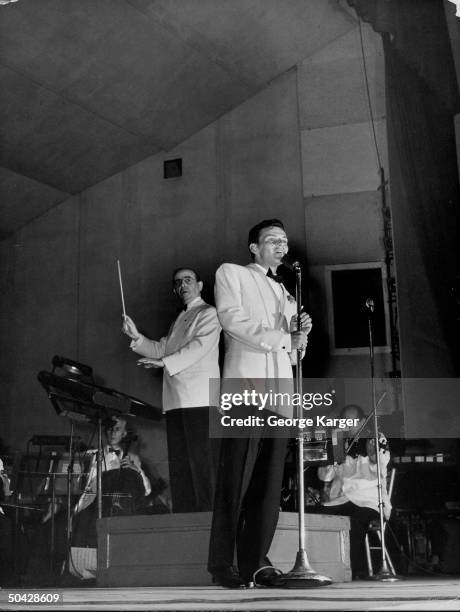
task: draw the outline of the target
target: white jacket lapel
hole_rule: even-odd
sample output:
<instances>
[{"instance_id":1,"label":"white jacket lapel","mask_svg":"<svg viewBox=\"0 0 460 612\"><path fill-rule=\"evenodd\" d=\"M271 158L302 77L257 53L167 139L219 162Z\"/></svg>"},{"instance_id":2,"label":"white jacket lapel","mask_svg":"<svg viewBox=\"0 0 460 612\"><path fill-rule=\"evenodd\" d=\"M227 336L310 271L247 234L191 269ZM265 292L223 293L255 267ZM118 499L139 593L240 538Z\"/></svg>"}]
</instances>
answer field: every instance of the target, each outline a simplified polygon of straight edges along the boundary
<instances>
[{"instance_id":1,"label":"white jacket lapel","mask_svg":"<svg viewBox=\"0 0 460 612\"><path fill-rule=\"evenodd\" d=\"M284 291L282 291L283 298L282 298L281 302L273 286L264 273L264 271L255 264L249 264L247 267L250 271L254 279L260 296L263 303L266 316L266 320L269 325L277 325L277 321L273 321L273 315L268 307L269 304L274 302L278 307L278 317L284 310L284 304L285 302Z\"/></svg>"}]
</instances>

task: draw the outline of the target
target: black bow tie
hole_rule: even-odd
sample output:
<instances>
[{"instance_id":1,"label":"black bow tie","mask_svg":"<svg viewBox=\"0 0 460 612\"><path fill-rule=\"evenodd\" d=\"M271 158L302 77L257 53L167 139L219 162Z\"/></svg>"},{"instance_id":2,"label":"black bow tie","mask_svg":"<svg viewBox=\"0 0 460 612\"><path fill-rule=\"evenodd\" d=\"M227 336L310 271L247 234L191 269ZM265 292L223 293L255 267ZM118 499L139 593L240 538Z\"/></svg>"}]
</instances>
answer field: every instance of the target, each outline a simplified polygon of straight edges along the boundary
<instances>
[{"instance_id":1,"label":"black bow tie","mask_svg":"<svg viewBox=\"0 0 460 612\"><path fill-rule=\"evenodd\" d=\"M281 275L275 274L274 275L271 269L272 268L269 268L266 274L267 277L278 283L283 283L283 279Z\"/></svg>"},{"instance_id":2,"label":"black bow tie","mask_svg":"<svg viewBox=\"0 0 460 612\"><path fill-rule=\"evenodd\" d=\"M109 454L111 452L117 454L117 455L122 454L122 450L120 449L116 449L112 447L109 447L108 450Z\"/></svg>"}]
</instances>

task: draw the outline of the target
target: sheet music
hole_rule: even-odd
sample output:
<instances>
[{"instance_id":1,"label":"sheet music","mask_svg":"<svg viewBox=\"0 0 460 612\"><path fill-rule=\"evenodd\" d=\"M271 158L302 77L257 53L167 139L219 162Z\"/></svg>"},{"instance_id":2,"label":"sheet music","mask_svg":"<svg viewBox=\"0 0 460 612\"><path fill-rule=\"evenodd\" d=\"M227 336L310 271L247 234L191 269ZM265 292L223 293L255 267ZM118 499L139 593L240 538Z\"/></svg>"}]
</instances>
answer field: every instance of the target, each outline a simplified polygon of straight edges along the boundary
<instances>
[{"instance_id":1,"label":"sheet music","mask_svg":"<svg viewBox=\"0 0 460 612\"><path fill-rule=\"evenodd\" d=\"M80 578L89 579L96 577L97 563L97 548L79 547L71 547L71 561L69 569L71 574Z\"/></svg>"}]
</instances>

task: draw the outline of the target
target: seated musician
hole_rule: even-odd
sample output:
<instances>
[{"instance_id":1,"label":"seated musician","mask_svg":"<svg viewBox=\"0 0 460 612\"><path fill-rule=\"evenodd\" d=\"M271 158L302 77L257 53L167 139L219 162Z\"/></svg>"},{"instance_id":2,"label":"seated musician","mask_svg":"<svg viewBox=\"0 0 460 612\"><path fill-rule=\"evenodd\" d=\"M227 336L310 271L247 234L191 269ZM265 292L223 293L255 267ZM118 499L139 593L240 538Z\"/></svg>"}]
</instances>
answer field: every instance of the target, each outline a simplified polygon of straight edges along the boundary
<instances>
[{"instance_id":1,"label":"seated musician","mask_svg":"<svg viewBox=\"0 0 460 612\"><path fill-rule=\"evenodd\" d=\"M2 508L2 502L7 502L7 498L12 495L10 488L10 481L4 467L2 459L0 457L0 575L2 579L2 585L4 586L9 583L12 577L13 559L13 530L12 519L6 508Z\"/></svg>"},{"instance_id":2,"label":"seated musician","mask_svg":"<svg viewBox=\"0 0 460 612\"><path fill-rule=\"evenodd\" d=\"M144 502L144 497L151 493L151 483L144 472L138 455L127 450L131 436L127 428L126 418L118 417L113 419L106 430L107 444L103 449L102 468L102 491L103 499L102 516L126 515L138 513ZM91 458L85 489L77 503L74 512L77 516L75 521L73 542L73 546L87 546L96 547L96 541L95 520L97 516L97 452L89 451Z\"/></svg>"},{"instance_id":3,"label":"seated musician","mask_svg":"<svg viewBox=\"0 0 460 612\"><path fill-rule=\"evenodd\" d=\"M355 426L349 427L346 431L347 438L345 438L344 445L344 450L346 454L349 450L349 447L355 435L360 429L364 422L366 416L363 410L359 405L353 404L349 404L344 406L339 414L339 418L346 419L355 419L353 420L359 419L359 423ZM352 456L358 454L357 447L351 450Z\"/></svg>"},{"instance_id":4,"label":"seated musician","mask_svg":"<svg viewBox=\"0 0 460 612\"><path fill-rule=\"evenodd\" d=\"M128 430L126 418L116 418L111 420L106 429L107 444L103 447L102 470L103 516L135 514L141 509L146 498L151 492L150 482L143 470L138 455L129 451L128 446L133 436ZM97 450L89 450L86 455L90 465L85 469L86 485L74 508L74 513L71 546L97 548L96 522L97 516ZM35 585L51 578L45 574L50 564L49 553L51 534L51 519L53 511L51 503L32 539L31 547L33 554L29 557L27 571L28 579ZM56 503L54 510L54 528L55 532L53 572L59 573L67 556L67 514L63 503Z\"/></svg>"},{"instance_id":5,"label":"seated musician","mask_svg":"<svg viewBox=\"0 0 460 612\"><path fill-rule=\"evenodd\" d=\"M379 518L378 509L378 487L375 442L375 438L367 438L365 442L365 448L353 457L351 451L342 463L318 468L318 477L326 483L323 495L323 506L321 511L328 514L345 515L350 517L350 550L352 575L355 579L366 575L365 535L371 521ZM390 457L387 441L384 435L380 433L379 443L380 463L382 474L382 493L384 516L388 521L391 511L391 505L387 492L386 483L387 467Z\"/></svg>"},{"instance_id":6,"label":"seated musician","mask_svg":"<svg viewBox=\"0 0 460 612\"><path fill-rule=\"evenodd\" d=\"M0 502L6 500L6 498L12 495L12 491L10 489L10 480L4 466L3 460L0 457ZM4 516L5 514L0 504L0 515Z\"/></svg>"}]
</instances>

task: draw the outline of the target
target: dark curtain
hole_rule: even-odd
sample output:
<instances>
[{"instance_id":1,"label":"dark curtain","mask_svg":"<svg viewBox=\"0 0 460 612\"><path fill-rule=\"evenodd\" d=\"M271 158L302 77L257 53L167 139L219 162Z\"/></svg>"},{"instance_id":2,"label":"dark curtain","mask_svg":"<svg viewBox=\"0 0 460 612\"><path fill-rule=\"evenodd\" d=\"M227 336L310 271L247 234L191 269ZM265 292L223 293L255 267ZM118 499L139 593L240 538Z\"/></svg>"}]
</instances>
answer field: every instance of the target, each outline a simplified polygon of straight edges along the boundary
<instances>
[{"instance_id":1,"label":"dark curtain","mask_svg":"<svg viewBox=\"0 0 460 612\"><path fill-rule=\"evenodd\" d=\"M347 0L360 16L382 34L385 54L387 119L394 243L398 291L402 369L404 376L453 376L459 373L458 317L453 289L460 265L460 241L459 192L455 134L453 116L458 110L458 88L442 0ZM428 289L429 294L416 289L415 279L425 277L419 286Z\"/></svg>"}]
</instances>

